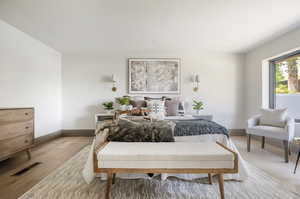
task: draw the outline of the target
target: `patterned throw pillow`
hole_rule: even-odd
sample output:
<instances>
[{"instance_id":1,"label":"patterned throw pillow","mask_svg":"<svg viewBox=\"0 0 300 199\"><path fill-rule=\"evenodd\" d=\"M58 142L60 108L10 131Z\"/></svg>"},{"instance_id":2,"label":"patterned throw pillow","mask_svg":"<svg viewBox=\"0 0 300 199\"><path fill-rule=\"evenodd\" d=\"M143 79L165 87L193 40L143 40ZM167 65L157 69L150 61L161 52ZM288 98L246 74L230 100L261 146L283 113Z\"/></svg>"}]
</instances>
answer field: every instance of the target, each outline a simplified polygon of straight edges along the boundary
<instances>
[{"instance_id":1,"label":"patterned throw pillow","mask_svg":"<svg viewBox=\"0 0 300 199\"><path fill-rule=\"evenodd\" d=\"M150 111L149 115L151 118L158 119L164 119L165 115L165 101L159 100L149 100L151 101L147 101L147 107Z\"/></svg>"}]
</instances>

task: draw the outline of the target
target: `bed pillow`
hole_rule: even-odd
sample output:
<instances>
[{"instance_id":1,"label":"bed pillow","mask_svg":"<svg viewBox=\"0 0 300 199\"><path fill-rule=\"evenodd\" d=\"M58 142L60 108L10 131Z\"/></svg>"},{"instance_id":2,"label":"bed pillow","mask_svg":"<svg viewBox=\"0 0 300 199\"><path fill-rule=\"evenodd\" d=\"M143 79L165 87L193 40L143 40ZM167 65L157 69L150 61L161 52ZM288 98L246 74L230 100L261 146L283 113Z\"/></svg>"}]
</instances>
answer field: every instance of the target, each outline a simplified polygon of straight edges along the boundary
<instances>
[{"instance_id":1,"label":"bed pillow","mask_svg":"<svg viewBox=\"0 0 300 199\"><path fill-rule=\"evenodd\" d=\"M178 110L180 102L179 100L173 99L171 100L166 100L165 103L166 115L169 116L177 116L178 114Z\"/></svg>"},{"instance_id":2,"label":"bed pillow","mask_svg":"<svg viewBox=\"0 0 300 199\"><path fill-rule=\"evenodd\" d=\"M151 118L160 119L164 119L165 115L165 101L159 100L149 100L151 101L147 101L147 108L150 110L149 115Z\"/></svg>"},{"instance_id":3,"label":"bed pillow","mask_svg":"<svg viewBox=\"0 0 300 199\"><path fill-rule=\"evenodd\" d=\"M261 115L259 123L260 125L269 126L279 127L283 128L285 126L286 122L287 113L287 109L261 109Z\"/></svg>"}]
</instances>

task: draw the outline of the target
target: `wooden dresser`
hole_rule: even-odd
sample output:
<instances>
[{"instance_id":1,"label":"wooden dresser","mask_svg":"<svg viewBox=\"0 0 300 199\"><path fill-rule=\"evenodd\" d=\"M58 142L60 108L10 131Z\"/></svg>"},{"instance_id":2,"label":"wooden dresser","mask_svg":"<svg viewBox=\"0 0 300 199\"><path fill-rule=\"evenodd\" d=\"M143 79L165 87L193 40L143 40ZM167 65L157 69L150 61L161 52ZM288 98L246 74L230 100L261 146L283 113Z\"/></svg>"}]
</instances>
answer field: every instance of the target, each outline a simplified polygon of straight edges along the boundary
<instances>
[{"instance_id":1,"label":"wooden dresser","mask_svg":"<svg viewBox=\"0 0 300 199\"><path fill-rule=\"evenodd\" d=\"M19 152L26 151L29 159L31 158L30 152L30 148L34 145L34 108L3 108L5 109L0 108L0 161L6 159L15 154Z\"/></svg>"}]
</instances>

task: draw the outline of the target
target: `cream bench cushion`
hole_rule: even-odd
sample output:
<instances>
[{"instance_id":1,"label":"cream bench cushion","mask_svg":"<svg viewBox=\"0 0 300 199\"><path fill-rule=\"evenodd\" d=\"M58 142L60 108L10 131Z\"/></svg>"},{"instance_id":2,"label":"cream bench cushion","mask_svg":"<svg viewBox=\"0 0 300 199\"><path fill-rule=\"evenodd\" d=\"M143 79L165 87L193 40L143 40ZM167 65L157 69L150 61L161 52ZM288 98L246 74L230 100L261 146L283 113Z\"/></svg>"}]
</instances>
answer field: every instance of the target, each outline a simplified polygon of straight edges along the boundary
<instances>
[{"instance_id":1,"label":"cream bench cushion","mask_svg":"<svg viewBox=\"0 0 300 199\"><path fill-rule=\"evenodd\" d=\"M203 169L214 168L219 169L223 168L234 169L234 157L232 153L215 143L196 143L174 142L155 143L147 142L110 142L97 153L98 167L101 168L136 168L143 169L162 168L167 169L188 168Z\"/></svg>"}]
</instances>

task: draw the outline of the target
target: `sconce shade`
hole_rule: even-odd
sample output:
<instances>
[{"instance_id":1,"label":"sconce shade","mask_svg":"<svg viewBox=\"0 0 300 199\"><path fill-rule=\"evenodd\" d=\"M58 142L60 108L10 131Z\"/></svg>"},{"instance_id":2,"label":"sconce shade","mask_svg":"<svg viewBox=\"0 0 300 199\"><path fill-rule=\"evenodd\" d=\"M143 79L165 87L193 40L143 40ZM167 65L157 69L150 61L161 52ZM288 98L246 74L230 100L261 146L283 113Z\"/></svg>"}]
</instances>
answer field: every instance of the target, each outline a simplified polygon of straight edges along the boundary
<instances>
[{"instance_id":1,"label":"sconce shade","mask_svg":"<svg viewBox=\"0 0 300 199\"><path fill-rule=\"evenodd\" d=\"M116 82L117 80L117 78L115 74L113 74L112 77L112 82Z\"/></svg>"},{"instance_id":2,"label":"sconce shade","mask_svg":"<svg viewBox=\"0 0 300 199\"><path fill-rule=\"evenodd\" d=\"M113 84L112 91L115 92L117 91L117 85L116 87L117 82L117 78L115 74L112 75L112 80Z\"/></svg>"},{"instance_id":3,"label":"sconce shade","mask_svg":"<svg viewBox=\"0 0 300 199\"><path fill-rule=\"evenodd\" d=\"M199 75L198 74L194 74L192 78L193 82L193 91L196 92L198 91L199 85L199 81L200 83L199 79Z\"/></svg>"}]
</instances>

